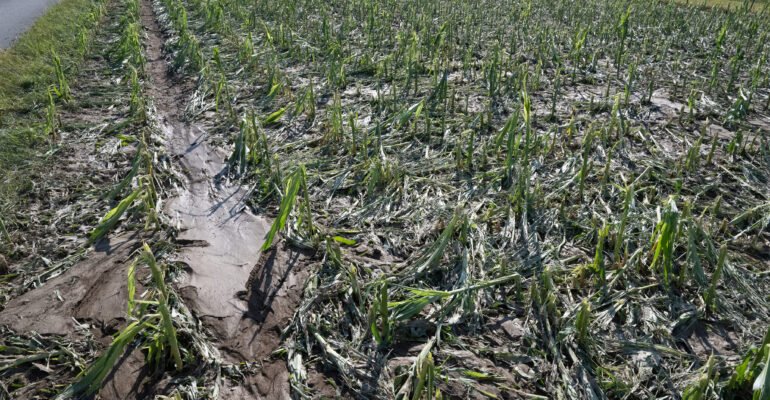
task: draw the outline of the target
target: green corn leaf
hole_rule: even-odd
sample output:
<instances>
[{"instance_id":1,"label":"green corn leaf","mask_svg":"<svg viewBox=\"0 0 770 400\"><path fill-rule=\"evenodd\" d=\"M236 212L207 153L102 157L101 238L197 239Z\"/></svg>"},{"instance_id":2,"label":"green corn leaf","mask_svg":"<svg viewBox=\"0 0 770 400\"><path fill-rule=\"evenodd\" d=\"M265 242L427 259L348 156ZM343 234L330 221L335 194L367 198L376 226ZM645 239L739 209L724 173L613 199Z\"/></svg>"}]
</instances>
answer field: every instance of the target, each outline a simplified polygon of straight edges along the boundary
<instances>
[{"instance_id":1,"label":"green corn leaf","mask_svg":"<svg viewBox=\"0 0 770 400\"><path fill-rule=\"evenodd\" d=\"M334 236L333 239L334 241L344 245L350 246L354 246L357 242L355 240L349 239L339 236Z\"/></svg>"},{"instance_id":2,"label":"green corn leaf","mask_svg":"<svg viewBox=\"0 0 770 400\"><path fill-rule=\"evenodd\" d=\"M116 186L113 190L109 192L104 198L111 201L121 193L131 182L138 172L141 164L143 151L139 151L136 156L132 162L132 167L130 171Z\"/></svg>"},{"instance_id":3,"label":"green corn leaf","mask_svg":"<svg viewBox=\"0 0 770 400\"><path fill-rule=\"evenodd\" d=\"M144 242L142 257L144 261L150 268L154 282L159 291L158 296L158 306L161 316L162 329L161 330L164 340L169 344L171 352L175 362L177 370L181 370L183 365L179 349L175 330L168 305L168 291L165 284L163 271L159 267L153 254L149 246Z\"/></svg>"},{"instance_id":4,"label":"green corn leaf","mask_svg":"<svg viewBox=\"0 0 770 400\"><path fill-rule=\"evenodd\" d=\"M135 307L136 279L135 273L136 269L136 262L132 262L128 269L128 280L127 284L128 296L128 306L127 313L130 317L133 313L134 307Z\"/></svg>"},{"instance_id":5,"label":"green corn leaf","mask_svg":"<svg viewBox=\"0 0 770 400\"><path fill-rule=\"evenodd\" d=\"M770 400L770 373L767 372L770 370L770 345L767 345L765 353L768 353L767 359L766 359L764 367L762 371L755 381L753 386L753 390L755 393L755 399L760 400Z\"/></svg>"},{"instance_id":6,"label":"green corn leaf","mask_svg":"<svg viewBox=\"0 0 770 400\"><path fill-rule=\"evenodd\" d=\"M276 235L285 225L289 215L295 203L302 181L304 178L304 166L302 166L296 170L289 179L286 190L281 202L278 215L271 226L270 230L267 235L261 249L263 251L268 250L272 245Z\"/></svg>"},{"instance_id":7,"label":"green corn leaf","mask_svg":"<svg viewBox=\"0 0 770 400\"><path fill-rule=\"evenodd\" d=\"M124 199L115 207L108 212L102 219L99 225L91 233L89 242L93 243L101 238L105 235L117 224L121 217L141 193L143 189L137 189Z\"/></svg>"},{"instance_id":8,"label":"green corn leaf","mask_svg":"<svg viewBox=\"0 0 770 400\"><path fill-rule=\"evenodd\" d=\"M286 107L284 107L267 116L263 122L265 125L269 125L277 122L283 116L286 111Z\"/></svg>"},{"instance_id":9,"label":"green corn leaf","mask_svg":"<svg viewBox=\"0 0 770 400\"><path fill-rule=\"evenodd\" d=\"M132 342L136 335L143 330L147 324L143 321L134 321L121 331L106 351L90 366L83 372L79 380L68 387L56 397L56 400L63 400L77 397L84 394L89 395L95 393L101 386L104 379L111 371L116 362L123 353L126 347Z\"/></svg>"}]
</instances>

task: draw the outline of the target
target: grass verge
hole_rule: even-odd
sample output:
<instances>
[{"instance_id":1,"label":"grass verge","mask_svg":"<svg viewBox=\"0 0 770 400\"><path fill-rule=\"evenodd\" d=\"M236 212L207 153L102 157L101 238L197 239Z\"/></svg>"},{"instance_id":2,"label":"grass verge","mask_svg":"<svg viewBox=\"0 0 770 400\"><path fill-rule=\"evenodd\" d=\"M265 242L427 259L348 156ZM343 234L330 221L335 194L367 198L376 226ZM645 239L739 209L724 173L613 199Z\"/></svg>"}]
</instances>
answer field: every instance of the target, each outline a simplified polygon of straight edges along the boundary
<instances>
[{"instance_id":1,"label":"grass verge","mask_svg":"<svg viewBox=\"0 0 770 400\"><path fill-rule=\"evenodd\" d=\"M98 4L91 0L64 0L52 7L40 18L9 48L0 52L0 75L4 77L0 82L0 111L4 118L0 123L4 123L8 113L16 112L21 113L29 112L45 101L46 89L56 78L51 54L52 50L56 51L65 66L74 65L76 60L82 58L83 50L81 30L95 26L96 15L94 11Z\"/></svg>"},{"instance_id":2,"label":"grass verge","mask_svg":"<svg viewBox=\"0 0 770 400\"><path fill-rule=\"evenodd\" d=\"M5 220L6 225L12 225L12 210L18 210L20 195L33 184L32 177L35 169L45 166L47 137L44 127L46 118L45 113L49 87L58 81L54 53L59 57L65 77L73 74L73 70L86 52L90 41L90 32L98 23L101 3L94 0L64 0L52 7L40 18L9 48L0 52L0 137L0 214ZM0 251L4 244L0 239Z\"/></svg>"}]
</instances>

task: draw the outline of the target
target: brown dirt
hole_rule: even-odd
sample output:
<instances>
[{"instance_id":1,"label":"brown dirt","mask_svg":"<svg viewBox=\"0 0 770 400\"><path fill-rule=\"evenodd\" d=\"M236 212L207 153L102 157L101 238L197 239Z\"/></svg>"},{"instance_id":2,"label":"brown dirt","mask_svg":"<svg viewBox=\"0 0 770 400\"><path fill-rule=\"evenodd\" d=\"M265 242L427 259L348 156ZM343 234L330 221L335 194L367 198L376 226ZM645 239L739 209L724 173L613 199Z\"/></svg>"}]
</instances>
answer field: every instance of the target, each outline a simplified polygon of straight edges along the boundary
<instances>
[{"instance_id":1,"label":"brown dirt","mask_svg":"<svg viewBox=\"0 0 770 400\"><path fill-rule=\"evenodd\" d=\"M253 269L247 285L248 290L240 292L240 296L247 308L235 326L230 326L228 321L207 317L201 318L205 325L210 328L218 346L226 360L233 363L254 361L260 364L255 374L246 376L241 382L225 382L222 392L226 399L252 399L257 398L280 399L290 399L289 375L286 360L272 355L281 345L281 332L289 323L301 301L304 283L309 275L309 264L312 255L307 252L292 249L279 244L261 257L259 262Z\"/></svg>"},{"instance_id":2,"label":"brown dirt","mask_svg":"<svg viewBox=\"0 0 770 400\"><path fill-rule=\"evenodd\" d=\"M11 300L0 314L0 325L6 325L21 333L37 332L38 334L63 336L75 340L82 340L88 336L85 327L102 346L111 344L113 334L123 328L126 322L126 311L128 294L127 283L127 270L134 252L141 247L142 239L137 233L125 233L103 239L95 245L92 253L60 275L51 279L44 285ZM136 348L121 357L99 392L97 398L108 399L139 399L148 397L139 391L149 375L142 349ZM54 386L62 376L53 375L36 381L29 387L13 393L18 398L36 398L36 390L47 385ZM141 282L147 271L138 271L137 292L141 293L143 289Z\"/></svg>"},{"instance_id":3,"label":"brown dirt","mask_svg":"<svg viewBox=\"0 0 770 400\"><path fill-rule=\"evenodd\" d=\"M215 334L221 341L225 358L234 362L254 360L261 362L260 373L250 382L246 381L261 396L273 399L290 399L289 377L286 360L270 356L281 344L281 332L287 326L301 302L304 284L309 275L309 265L312 255L307 252L300 251L284 246L277 245L273 249L262 255L259 262L252 271L247 284L247 290L242 296L247 305L247 310L233 332L216 331Z\"/></svg>"},{"instance_id":4,"label":"brown dirt","mask_svg":"<svg viewBox=\"0 0 770 400\"><path fill-rule=\"evenodd\" d=\"M136 348L124 354L117 362L112 372L108 375L103 384L101 389L98 393L97 398L104 399L142 399L152 397L151 393L147 393L153 389L143 385L150 373L146 363L145 357L140 348Z\"/></svg>"},{"instance_id":5,"label":"brown dirt","mask_svg":"<svg viewBox=\"0 0 770 400\"><path fill-rule=\"evenodd\" d=\"M703 321L696 321L686 334L686 343L691 348L693 353L697 355L699 359L704 360L712 355L727 356L738 356L738 344L740 341L736 334L718 325L704 323Z\"/></svg>"},{"instance_id":6,"label":"brown dirt","mask_svg":"<svg viewBox=\"0 0 770 400\"><path fill-rule=\"evenodd\" d=\"M142 244L136 235L124 235L105 239L97 244L92 254L60 275L50 280L43 286L28 292L11 300L0 314L0 325L8 325L18 332L34 332L72 337L78 334L75 320L82 324L86 323L96 330L96 338L107 337L119 329L125 320L127 292L126 277L130 255Z\"/></svg>"},{"instance_id":7,"label":"brown dirt","mask_svg":"<svg viewBox=\"0 0 770 400\"><path fill-rule=\"evenodd\" d=\"M671 96L669 92L665 89L661 89L654 91L650 99L652 105L660 109L663 113L667 115L676 116L682 110L688 111L688 109L684 104L671 100Z\"/></svg>"},{"instance_id":8,"label":"brown dirt","mask_svg":"<svg viewBox=\"0 0 770 400\"><path fill-rule=\"evenodd\" d=\"M320 371L313 367L308 370L308 377L306 383L314 392L314 398L323 399L331 399L340 398L341 394L341 385L337 383L335 379L329 375L333 375L335 374L330 374Z\"/></svg>"}]
</instances>

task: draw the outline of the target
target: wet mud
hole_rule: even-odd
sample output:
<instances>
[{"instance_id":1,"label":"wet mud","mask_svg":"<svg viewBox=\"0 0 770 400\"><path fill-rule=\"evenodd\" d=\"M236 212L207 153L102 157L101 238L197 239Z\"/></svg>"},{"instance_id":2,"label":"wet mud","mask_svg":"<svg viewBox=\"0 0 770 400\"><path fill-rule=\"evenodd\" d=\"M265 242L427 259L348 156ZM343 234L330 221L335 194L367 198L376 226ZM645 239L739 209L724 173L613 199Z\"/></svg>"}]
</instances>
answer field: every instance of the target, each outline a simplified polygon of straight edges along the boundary
<instances>
[{"instance_id":1,"label":"wet mud","mask_svg":"<svg viewBox=\"0 0 770 400\"><path fill-rule=\"evenodd\" d=\"M0 325L8 325L18 332L31 332L72 337L79 336L81 327L93 327L97 338L109 336L121 328L125 322L128 293L127 288L127 272L132 254L142 244L138 235L124 234L99 241L90 255L69 269L64 273L48 281L44 285L11 300L0 314Z\"/></svg>"},{"instance_id":2,"label":"wet mud","mask_svg":"<svg viewBox=\"0 0 770 400\"><path fill-rule=\"evenodd\" d=\"M223 394L230 398L289 398L290 388L285 360L271 356L281 343L280 332L289 322L300 302L305 281L308 275L309 254L281 247L264 254L260 250L271 221L252 213L245 202L249 194L248 188L227 179L227 153L212 143L205 128L182 120L189 85L172 80L162 51L164 39L150 2L146 0L141 2L141 16L147 35L148 71L151 81L149 92L157 110L157 121L167 143L167 150L178 169L181 183L176 193L166 200L164 210L179 232L177 242L184 244L176 257L189 267L187 276L177 284L178 292L190 309L209 331L226 363L258 362L261 366L257 375L247 376L242 383L224 385Z\"/></svg>"}]
</instances>

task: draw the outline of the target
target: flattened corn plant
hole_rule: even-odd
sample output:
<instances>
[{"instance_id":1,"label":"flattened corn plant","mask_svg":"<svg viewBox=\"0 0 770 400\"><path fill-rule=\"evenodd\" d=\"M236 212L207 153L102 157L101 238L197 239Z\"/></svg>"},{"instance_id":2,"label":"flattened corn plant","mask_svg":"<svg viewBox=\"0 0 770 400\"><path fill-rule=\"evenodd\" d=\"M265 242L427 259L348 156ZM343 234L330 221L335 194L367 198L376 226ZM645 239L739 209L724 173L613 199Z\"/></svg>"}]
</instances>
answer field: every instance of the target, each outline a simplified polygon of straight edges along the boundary
<instances>
[{"instance_id":1,"label":"flattened corn plant","mask_svg":"<svg viewBox=\"0 0 770 400\"><path fill-rule=\"evenodd\" d=\"M78 398L96 393L125 351L141 347L156 371L172 367L179 371L187 365L201 362L196 356L209 351L191 327L189 314L166 283L170 280L166 263L157 260L146 244L129 269L128 325L116 334L111 345L91 362L96 347L91 341L71 342L64 338L41 337L37 335L26 337L4 331L0 354L0 373L4 381L0 385L0 398L25 393L45 393L49 398L65 387L64 382L72 382L72 371L81 371L77 380L58 394L58 398ZM113 3L111 10L123 16L113 25L108 23L101 35L118 37L116 41L101 37L94 41L100 45L99 51L109 55L116 65L113 74L129 85L125 104L126 116L109 129L122 128L117 136L121 146L135 149L128 173L109 191L100 196L100 200L113 206L91 233L89 244L102 238L122 221L143 222L145 230L160 228L158 194L161 184L156 168L157 149L152 148L147 104L144 100L142 82L145 60L142 52L139 19L139 2L135 0ZM56 110L57 101L78 100L71 90L60 57L54 51L52 55L56 82L48 90L48 106L46 131L57 140L62 124ZM47 381L30 383L28 391L16 392L18 384L8 388L4 382L18 382L19 377L35 368L47 370L57 387L45 387ZM79 54L84 57L92 46L89 27L94 28L104 10L101 2L94 2L95 9L81 29ZM65 260L34 278L37 284L59 273L69 261ZM181 341L177 339L177 326L187 333ZM10 235L2 224L3 242ZM162 242L155 249L166 249L167 245ZM2 276L3 283L13 275ZM138 285L145 292L136 294ZM185 390L184 383L180 383L180 390ZM149 273L139 272L145 267ZM53 368L44 367L41 362Z\"/></svg>"},{"instance_id":2,"label":"flattened corn plant","mask_svg":"<svg viewBox=\"0 0 770 400\"><path fill-rule=\"evenodd\" d=\"M315 249L318 255L300 307L283 337L295 397L318 395L308 383L307 371L333 370L344 393L365 398L432 398L513 393L536 398L626 398L642 391L648 397L738 398L749 393L763 396L767 346L762 340L770 313L766 295L770 153L766 131L768 104L767 25L747 8L730 12L679 6L663 1L586 1L576 8L571 1L322 1L250 2L243 0L161 0L155 5L172 37L170 46L177 71L195 76L199 84L187 109L188 117L233 144L229 172L254 184L253 208L278 211L264 248L282 231L291 245ZM712 357L698 342L700 331L710 340L735 342ZM746 357L742 364L723 353Z\"/></svg>"},{"instance_id":3,"label":"flattened corn plant","mask_svg":"<svg viewBox=\"0 0 770 400\"><path fill-rule=\"evenodd\" d=\"M157 152L149 146L152 131L148 119L148 105L145 101L140 77L144 75L145 59L141 45L140 32L139 0L126 0L125 10L119 21L120 38L114 49L114 56L125 69L130 90L129 115L132 119L136 129L141 132L137 137L127 137L137 148L129 173L108 193L104 197L111 202L128 191L128 194L117 202L102 218L100 222L90 234L89 242L93 243L104 237L108 232L114 229L127 213L144 218L144 230L160 228L158 193L161 183L155 167Z\"/></svg>"},{"instance_id":4,"label":"flattened corn plant","mask_svg":"<svg viewBox=\"0 0 770 400\"><path fill-rule=\"evenodd\" d=\"M183 325L187 330L191 317L184 307L177 302L175 295L166 284L168 266L158 261L148 245L144 245L128 270L128 307L127 312L130 322L117 334L104 352L81 372L78 379L56 397L62 399L93 395L101 389L103 382L126 351L140 346L146 353L146 358L155 369L164 370L169 363L178 371L193 361L197 354L188 349L182 349L177 338L177 325ZM121 34L113 53L126 72L131 92L128 113L134 128L141 132L138 137L124 136L123 140L128 144L133 143L137 149L129 172L109 193L104 194L104 200L113 201L123 196L91 232L89 244L98 241L116 227L121 221L144 219L144 230L161 228L158 191L162 184L156 171L157 153L150 146L152 128L148 119L148 106L144 100L142 85L139 80L143 74L145 63L140 37L139 0L127 0L124 14L119 23ZM141 267L148 267L150 279L142 285L146 291L137 299L137 270ZM197 339L202 350L207 351L201 341ZM194 330L187 338L195 336ZM187 361L183 361L183 353Z\"/></svg>"},{"instance_id":5,"label":"flattened corn plant","mask_svg":"<svg viewBox=\"0 0 770 400\"><path fill-rule=\"evenodd\" d=\"M333 370L344 393L365 398L437 398L514 393L533 398L625 398L641 391L648 397L721 398L768 398L767 267L770 149L766 132L768 104L767 28L762 15L681 7L659 1L586 1L579 8L569 1L330 1L160 0L156 4L172 37L169 46L176 70L200 78L188 115L233 143L229 172L256 185L251 205L260 210L278 209L265 248L282 232L291 245L315 249L318 255L302 304L284 333L294 396L315 396L305 371ZM152 271L150 298L129 298L131 322L66 394L96 391L118 356L131 346L144 345L153 361L170 354L176 367L189 363L190 352L180 348L171 316L179 305L166 286L162 268L146 248L138 259ZM130 173L107 197L118 200L91 237L98 240L127 214L138 213L155 225L158 187L153 152L143 136ZM147 116L141 93L143 69L137 1L131 1L120 24L122 32L114 53L125 64L132 95L128 111L141 123ZM695 337L702 329L708 339L729 338L737 346L719 350L742 358L706 354ZM57 67L57 84L50 93L47 128L54 137L57 131L55 96L69 90ZM66 358L65 353L38 353L13 361L25 363L39 357Z\"/></svg>"}]
</instances>

